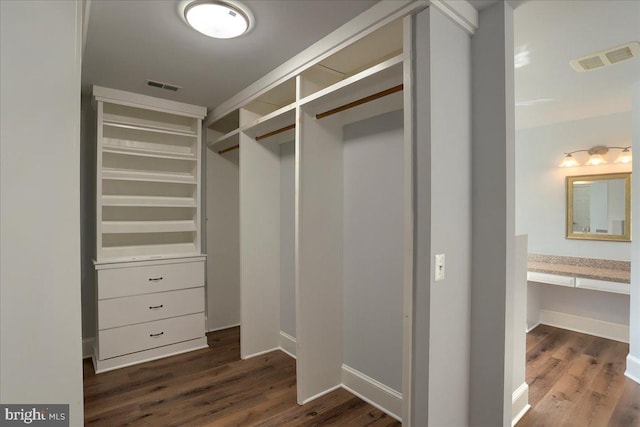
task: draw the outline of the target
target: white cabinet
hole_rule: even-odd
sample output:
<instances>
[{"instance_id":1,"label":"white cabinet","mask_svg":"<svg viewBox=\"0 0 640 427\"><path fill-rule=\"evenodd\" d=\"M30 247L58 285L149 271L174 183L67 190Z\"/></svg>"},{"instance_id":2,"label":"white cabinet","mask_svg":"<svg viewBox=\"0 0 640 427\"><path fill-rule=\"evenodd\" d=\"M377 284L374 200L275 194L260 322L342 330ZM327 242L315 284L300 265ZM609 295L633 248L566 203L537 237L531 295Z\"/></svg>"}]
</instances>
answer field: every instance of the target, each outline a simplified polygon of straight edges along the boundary
<instances>
[{"instance_id":1,"label":"white cabinet","mask_svg":"<svg viewBox=\"0 0 640 427\"><path fill-rule=\"evenodd\" d=\"M204 306L204 257L201 253L201 212L200 208L201 166L201 124L207 108L94 86L94 104L97 114L96 187L96 246L95 259L97 291L97 327L94 361L96 373L206 346Z\"/></svg>"}]
</instances>

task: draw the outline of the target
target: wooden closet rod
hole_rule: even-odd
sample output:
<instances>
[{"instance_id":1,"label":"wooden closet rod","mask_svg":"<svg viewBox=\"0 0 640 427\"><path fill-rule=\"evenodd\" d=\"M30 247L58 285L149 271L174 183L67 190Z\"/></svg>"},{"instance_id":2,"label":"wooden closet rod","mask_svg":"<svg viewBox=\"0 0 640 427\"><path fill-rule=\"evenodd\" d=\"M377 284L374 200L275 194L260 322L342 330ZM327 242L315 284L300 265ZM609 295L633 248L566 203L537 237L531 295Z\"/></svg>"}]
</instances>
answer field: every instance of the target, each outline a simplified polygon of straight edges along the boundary
<instances>
[{"instance_id":1,"label":"wooden closet rod","mask_svg":"<svg viewBox=\"0 0 640 427\"><path fill-rule=\"evenodd\" d=\"M258 141L269 137L277 134L282 133L295 128L295 124L296 123L292 124L265 134L258 136L256 136L255 140Z\"/></svg>"},{"instance_id":2,"label":"wooden closet rod","mask_svg":"<svg viewBox=\"0 0 640 427\"><path fill-rule=\"evenodd\" d=\"M227 152L235 150L239 148L239 145L236 145L231 147L218 151L218 154L223 154Z\"/></svg>"},{"instance_id":3,"label":"wooden closet rod","mask_svg":"<svg viewBox=\"0 0 640 427\"><path fill-rule=\"evenodd\" d=\"M401 84L396 86L371 95L352 102L327 111L316 115L316 119L320 119L346 110L360 105L386 96L403 90L403 84Z\"/></svg>"}]
</instances>

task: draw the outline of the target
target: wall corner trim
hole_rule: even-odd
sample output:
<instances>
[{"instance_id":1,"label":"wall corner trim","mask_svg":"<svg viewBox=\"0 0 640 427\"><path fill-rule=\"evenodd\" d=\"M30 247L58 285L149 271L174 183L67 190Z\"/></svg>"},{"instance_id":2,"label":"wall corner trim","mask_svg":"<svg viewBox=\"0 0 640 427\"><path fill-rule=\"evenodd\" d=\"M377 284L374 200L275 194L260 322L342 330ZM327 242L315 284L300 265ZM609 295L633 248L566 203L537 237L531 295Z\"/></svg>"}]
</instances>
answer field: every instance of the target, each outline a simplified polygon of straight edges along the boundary
<instances>
[{"instance_id":1,"label":"wall corner trim","mask_svg":"<svg viewBox=\"0 0 640 427\"><path fill-rule=\"evenodd\" d=\"M524 382L512 393L512 427L515 426L531 407L531 406L528 402L528 394L529 388L528 383Z\"/></svg>"},{"instance_id":2,"label":"wall corner trim","mask_svg":"<svg viewBox=\"0 0 640 427\"><path fill-rule=\"evenodd\" d=\"M88 338L84 338L82 341L82 357L83 359L92 358L93 356L94 351L93 351L95 339L94 337L90 337Z\"/></svg>"},{"instance_id":3,"label":"wall corner trim","mask_svg":"<svg viewBox=\"0 0 640 427\"><path fill-rule=\"evenodd\" d=\"M636 357L629 353L626 359L626 367L625 376L629 378L639 384L640 384L640 358Z\"/></svg>"},{"instance_id":4,"label":"wall corner trim","mask_svg":"<svg viewBox=\"0 0 640 427\"><path fill-rule=\"evenodd\" d=\"M401 422L402 406L402 394L359 371L343 364L342 367L342 387L353 394L375 407L381 410L397 420Z\"/></svg>"},{"instance_id":5,"label":"wall corner trim","mask_svg":"<svg viewBox=\"0 0 640 427\"><path fill-rule=\"evenodd\" d=\"M292 358L296 359L296 338L280 330L280 336L279 340L280 350L281 350Z\"/></svg>"},{"instance_id":6,"label":"wall corner trim","mask_svg":"<svg viewBox=\"0 0 640 427\"><path fill-rule=\"evenodd\" d=\"M445 14L464 29L470 34L473 35L478 28L479 24L478 11L467 1L456 1L454 2L442 0L430 0L429 3Z\"/></svg>"}]
</instances>

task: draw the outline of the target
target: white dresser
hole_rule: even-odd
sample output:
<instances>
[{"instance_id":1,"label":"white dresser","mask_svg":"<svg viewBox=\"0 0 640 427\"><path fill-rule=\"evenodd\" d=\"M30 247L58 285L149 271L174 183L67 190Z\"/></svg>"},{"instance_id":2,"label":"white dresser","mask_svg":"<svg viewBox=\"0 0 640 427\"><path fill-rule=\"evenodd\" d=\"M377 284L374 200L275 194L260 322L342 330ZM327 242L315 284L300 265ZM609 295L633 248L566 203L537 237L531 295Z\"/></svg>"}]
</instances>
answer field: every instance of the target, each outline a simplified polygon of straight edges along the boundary
<instances>
[{"instance_id":1,"label":"white dresser","mask_svg":"<svg viewBox=\"0 0 640 427\"><path fill-rule=\"evenodd\" d=\"M205 256L200 251L201 231L200 193L201 185L201 122L206 112L206 108L100 87L93 87L94 104L97 114L96 187L96 287L97 327L93 358L95 369L97 373L208 346L205 331Z\"/></svg>"}]
</instances>

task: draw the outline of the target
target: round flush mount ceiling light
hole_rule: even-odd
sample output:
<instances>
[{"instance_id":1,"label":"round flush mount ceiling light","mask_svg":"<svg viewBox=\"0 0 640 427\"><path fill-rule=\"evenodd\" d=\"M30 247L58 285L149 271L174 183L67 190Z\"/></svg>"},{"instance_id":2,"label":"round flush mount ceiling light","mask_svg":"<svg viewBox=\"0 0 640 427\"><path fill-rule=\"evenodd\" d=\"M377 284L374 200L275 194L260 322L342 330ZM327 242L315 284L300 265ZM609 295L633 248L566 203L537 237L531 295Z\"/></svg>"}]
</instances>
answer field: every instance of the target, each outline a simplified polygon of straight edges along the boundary
<instances>
[{"instance_id":1,"label":"round flush mount ceiling light","mask_svg":"<svg viewBox=\"0 0 640 427\"><path fill-rule=\"evenodd\" d=\"M224 39L237 37L246 33L253 27L253 17L247 8L234 1L196 0L186 4L184 8L184 18L189 25L199 32L210 37Z\"/></svg>"}]
</instances>

